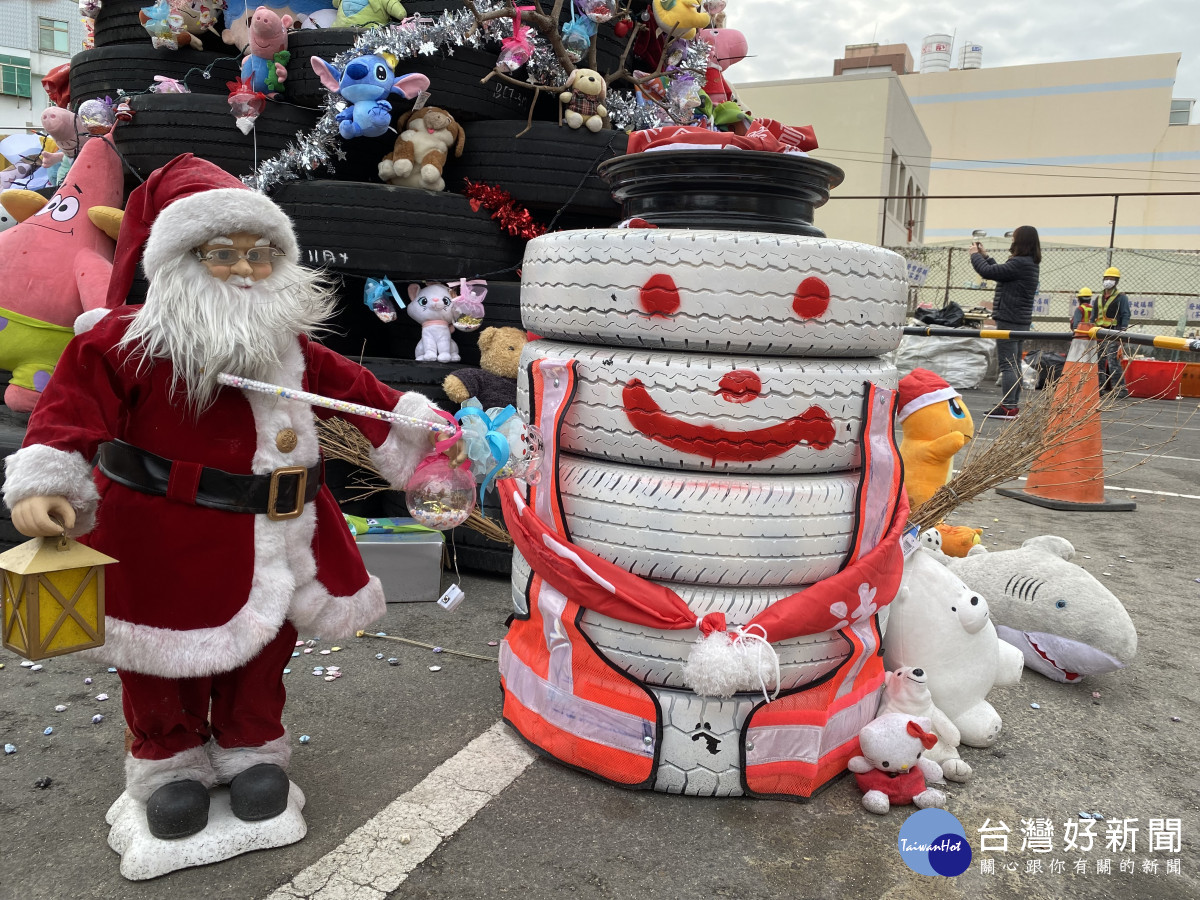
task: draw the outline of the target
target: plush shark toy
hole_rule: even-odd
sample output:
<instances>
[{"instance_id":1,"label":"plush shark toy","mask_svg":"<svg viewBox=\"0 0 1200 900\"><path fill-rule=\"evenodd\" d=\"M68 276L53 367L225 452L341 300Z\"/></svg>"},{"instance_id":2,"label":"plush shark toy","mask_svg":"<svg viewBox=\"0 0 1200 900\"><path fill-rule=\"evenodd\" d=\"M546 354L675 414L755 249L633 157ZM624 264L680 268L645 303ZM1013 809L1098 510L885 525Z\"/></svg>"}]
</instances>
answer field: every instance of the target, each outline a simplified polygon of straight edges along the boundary
<instances>
[{"instance_id":1,"label":"plush shark toy","mask_svg":"<svg viewBox=\"0 0 1200 900\"><path fill-rule=\"evenodd\" d=\"M1076 551L1065 538L1046 535L1029 539L1017 550L989 552L979 545L963 559L943 558L943 563L969 587L987 597L999 637L1021 650L1027 667L1064 684L1078 682L1083 676L1107 673L1125 667L1136 656L1137 638L1135 627L1120 601L1083 568L1069 562Z\"/></svg>"}]
</instances>

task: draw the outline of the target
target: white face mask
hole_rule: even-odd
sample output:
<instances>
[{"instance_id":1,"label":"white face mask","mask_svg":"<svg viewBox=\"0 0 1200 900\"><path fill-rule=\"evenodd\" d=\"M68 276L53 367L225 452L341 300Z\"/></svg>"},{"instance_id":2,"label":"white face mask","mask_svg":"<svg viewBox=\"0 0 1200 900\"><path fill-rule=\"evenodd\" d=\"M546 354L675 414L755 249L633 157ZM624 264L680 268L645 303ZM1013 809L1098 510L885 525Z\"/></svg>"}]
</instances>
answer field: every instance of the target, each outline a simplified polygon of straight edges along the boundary
<instances>
[{"instance_id":1,"label":"white face mask","mask_svg":"<svg viewBox=\"0 0 1200 900\"><path fill-rule=\"evenodd\" d=\"M1111 289L1115 287L1117 283L1115 279L1104 279L1102 283L1105 289Z\"/></svg>"}]
</instances>

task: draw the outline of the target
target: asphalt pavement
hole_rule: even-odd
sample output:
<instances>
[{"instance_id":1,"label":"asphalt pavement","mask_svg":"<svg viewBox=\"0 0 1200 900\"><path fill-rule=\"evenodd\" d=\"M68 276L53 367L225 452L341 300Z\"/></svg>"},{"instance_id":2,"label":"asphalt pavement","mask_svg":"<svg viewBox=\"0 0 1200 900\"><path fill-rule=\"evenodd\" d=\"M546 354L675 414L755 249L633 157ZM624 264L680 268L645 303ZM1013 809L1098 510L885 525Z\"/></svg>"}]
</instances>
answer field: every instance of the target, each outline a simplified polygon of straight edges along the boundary
<instances>
[{"instance_id":1,"label":"asphalt pavement","mask_svg":"<svg viewBox=\"0 0 1200 900\"><path fill-rule=\"evenodd\" d=\"M218 900L301 897L317 900L522 897L635 898L1107 898L1169 900L1200 897L1200 781L1196 774L1200 648L1200 423L1195 400L1131 402L1106 416L1105 447L1110 495L1137 500L1135 512L1060 513L988 494L953 515L952 522L983 527L989 549L1011 549L1033 534L1054 533L1073 541L1078 562L1123 600L1139 631L1139 656L1128 669L1072 685L1057 684L1027 670L1020 683L991 693L1005 727L995 747L961 751L976 773L971 783L948 786L949 809L963 824L975 857L965 874L952 879L918 876L905 866L896 848L898 832L911 807L878 818L863 811L854 781L842 778L808 803L681 797L619 789L528 753L500 719L501 697L495 663L366 636L333 647L324 641L293 662L285 720L296 742L291 775L307 796L308 836L299 843L133 884L120 877L118 856L106 845L105 812L123 789L123 727L118 676L69 656L48 660L37 673L22 667L16 655L0 649L0 740L17 748L0 760L0 899L143 898ZM507 579L462 575L467 600L452 613L430 604L392 604L379 630L429 644L494 658L511 606ZM1092 849L1063 849L1083 813L1099 813ZM1000 426L981 417L997 396L988 390L965 393L985 436ZM981 852L981 830L1007 837L1007 851ZM313 665L334 663L345 675L332 683L310 674Z\"/></svg>"}]
</instances>

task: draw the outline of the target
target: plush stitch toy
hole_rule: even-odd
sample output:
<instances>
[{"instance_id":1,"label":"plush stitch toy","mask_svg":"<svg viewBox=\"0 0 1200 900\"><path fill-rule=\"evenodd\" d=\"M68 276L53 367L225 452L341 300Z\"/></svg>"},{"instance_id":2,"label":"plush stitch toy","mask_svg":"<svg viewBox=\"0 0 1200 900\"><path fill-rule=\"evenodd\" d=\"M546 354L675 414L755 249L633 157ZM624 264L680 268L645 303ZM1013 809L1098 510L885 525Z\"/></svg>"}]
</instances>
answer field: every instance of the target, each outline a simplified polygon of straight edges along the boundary
<instances>
[{"instance_id":1,"label":"plush stitch toy","mask_svg":"<svg viewBox=\"0 0 1200 900\"><path fill-rule=\"evenodd\" d=\"M451 147L456 158L461 156L464 148L466 133L449 112L437 107L425 107L402 115L395 125L399 133L392 151L379 163L378 174L381 179L393 185L416 187L436 191L444 190L443 170Z\"/></svg>"},{"instance_id":2,"label":"plush stitch toy","mask_svg":"<svg viewBox=\"0 0 1200 900\"><path fill-rule=\"evenodd\" d=\"M847 764L864 794L862 804L867 811L880 815L886 814L892 805L915 805L920 808L945 808L946 797L941 791L927 787L927 782L942 782L942 771L936 762L921 755L936 744L937 736L929 732L930 719L893 713L880 716L863 727L858 736L863 755L852 757Z\"/></svg>"},{"instance_id":3,"label":"plush stitch toy","mask_svg":"<svg viewBox=\"0 0 1200 900\"><path fill-rule=\"evenodd\" d=\"M470 397L477 398L484 409L516 404L516 380L518 375L520 354L527 340L526 332L516 327L489 327L481 332L478 339L480 351L480 368L460 369L447 376L443 383L443 389L449 398L461 405Z\"/></svg>"},{"instance_id":4,"label":"plush stitch toy","mask_svg":"<svg viewBox=\"0 0 1200 900\"><path fill-rule=\"evenodd\" d=\"M671 39L679 39L692 40L696 35L697 30L708 26L711 20L709 14L701 10L701 0L652 0L652 12L659 29Z\"/></svg>"},{"instance_id":5,"label":"plush stitch toy","mask_svg":"<svg viewBox=\"0 0 1200 900\"><path fill-rule=\"evenodd\" d=\"M1054 680L1066 683L1078 682L1084 675L1108 673L1127 666L1137 654L1137 631L1119 599L1084 569L1070 562L1075 548L1064 538L1046 535L1027 539L1019 549L993 552L977 547L963 559L944 559L945 566L972 589L987 593L999 638L1021 651L1026 666Z\"/></svg>"},{"instance_id":6,"label":"plush stitch toy","mask_svg":"<svg viewBox=\"0 0 1200 900\"><path fill-rule=\"evenodd\" d=\"M333 27L376 26L386 25L391 20L403 20L408 15L400 0L332 0L332 4L338 11Z\"/></svg>"},{"instance_id":7,"label":"plush stitch toy","mask_svg":"<svg viewBox=\"0 0 1200 900\"><path fill-rule=\"evenodd\" d=\"M424 286L415 283L408 286L409 304L406 308L408 315L422 325L422 337L416 348L414 357L416 361L460 362L459 350L451 335L453 326L452 295L447 285L434 283Z\"/></svg>"},{"instance_id":8,"label":"plush stitch toy","mask_svg":"<svg viewBox=\"0 0 1200 900\"><path fill-rule=\"evenodd\" d=\"M242 80L249 78L254 91L272 96L283 90L283 84L287 76L286 66L291 57L288 51L288 29L292 23L292 17L287 15L281 17L274 11L265 6L259 6L254 12L249 25L249 41L246 54L242 63L240 74Z\"/></svg>"},{"instance_id":9,"label":"plush stitch toy","mask_svg":"<svg viewBox=\"0 0 1200 900\"><path fill-rule=\"evenodd\" d=\"M982 747L991 746L1001 731L1002 720L985 698L993 685L1018 683L1024 662L1018 650L999 640L991 620L987 601L961 581L943 563L941 554L920 547L906 558L903 582L888 610L883 648L885 666L889 669L910 666L923 668L932 700L958 728L963 745Z\"/></svg>"},{"instance_id":10,"label":"plush stitch toy","mask_svg":"<svg viewBox=\"0 0 1200 900\"><path fill-rule=\"evenodd\" d=\"M5 276L0 287L0 315L6 322L0 333L0 367L13 372L4 396L5 404L16 411L32 411L68 341L74 336L75 319L88 310L104 308L121 213L120 209L123 182L120 158L104 136L85 143L59 191L50 199L28 190L6 191L0 198L4 207L20 224L0 234L0 259Z\"/></svg>"},{"instance_id":11,"label":"plush stitch toy","mask_svg":"<svg viewBox=\"0 0 1200 900\"><path fill-rule=\"evenodd\" d=\"M911 506L915 508L927 501L937 489L950 481L952 457L970 440L974 426L970 413L962 403L960 394L942 378L929 370L917 368L900 380L897 419L903 430L900 452L904 461L905 483Z\"/></svg>"},{"instance_id":12,"label":"plush stitch toy","mask_svg":"<svg viewBox=\"0 0 1200 900\"><path fill-rule=\"evenodd\" d=\"M927 718L931 723L930 729L938 738L937 742L925 752L925 757L939 764L946 779L958 782L967 782L972 775L971 767L959 757L957 750L960 740L960 732L944 713L934 705L927 683L927 676L922 668L904 667L885 673L885 682L882 701L878 713L879 717L891 713Z\"/></svg>"},{"instance_id":13,"label":"plush stitch toy","mask_svg":"<svg viewBox=\"0 0 1200 900\"><path fill-rule=\"evenodd\" d=\"M342 138L349 139L362 136L377 137L386 133L390 124L392 107L385 97L394 92L410 100L429 87L429 78L420 74L407 74L396 78L394 70L397 60L390 52L357 57L350 61L342 72L319 57L311 57L311 63L325 89L339 94L351 104L336 116Z\"/></svg>"},{"instance_id":14,"label":"plush stitch toy","mask_svg":"<svg viewBox=\"0 0 1200 900\"><path fill-rule=\"evenodd\" d=\"M606 97L607 84L605 78L596 70L585 68L576 68L569 77L566 83L566 89L559 96L560 104L567 104L567 109L564 114L565 123L572 129L584 127L593 132L597 132L603 128L607 110L603 104Z\"/></svg>"}]
</instances>

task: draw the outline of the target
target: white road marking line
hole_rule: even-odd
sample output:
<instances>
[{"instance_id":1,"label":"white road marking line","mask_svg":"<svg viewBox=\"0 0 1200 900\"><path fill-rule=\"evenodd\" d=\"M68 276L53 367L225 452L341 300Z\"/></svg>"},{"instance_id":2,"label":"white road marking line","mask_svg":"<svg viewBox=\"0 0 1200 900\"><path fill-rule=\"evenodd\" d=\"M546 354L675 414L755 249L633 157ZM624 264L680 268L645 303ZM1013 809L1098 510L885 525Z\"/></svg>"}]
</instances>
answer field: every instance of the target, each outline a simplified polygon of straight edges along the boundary
<instances>
[{"instance_id":1,"label":"white road marking line","mask_svg":"<svg viewBox=\"0 0 1200 900\"><path fill-rule=\"evenodd\" d=\"M1104 449L1103 453L1118 455L1126 455L1143 456L1148 458L1200 462L1200 458L1194 458L1168 455L1150 452L1144 452L1128 450L1112 450Z\"/></svg>"},{"instance_id":2,"label":"white road marking line","mask_svg":"<svg viewBox=\"0 0 1200 900\"><path fill-rule=\"evenodd\" d=\"M1195 495L1135 488L1125 487L1110 485L1105 485L1104 489L1108 491L1123 492L1134 494L1143 494L1200 500L1200 495ZM1027 480L1027 476L1022 476L1012 480L1015 482L1023 482Z\"/></svg>"},{"instance_id":3,"label":"white road marking line","mask_svg":"<svg viewBox=\"0 0 1200 900\"><path fill-rule=\"evenodd\" d=\"M382 900L406 880L408 874L513 781L537 758L533 752L502 723L498 722L432 771L426 778L348 836L342 844L273 893L266 900ZM412 841L403 845L401 836L408 834Z\"/></svg>"}]
</instances>

